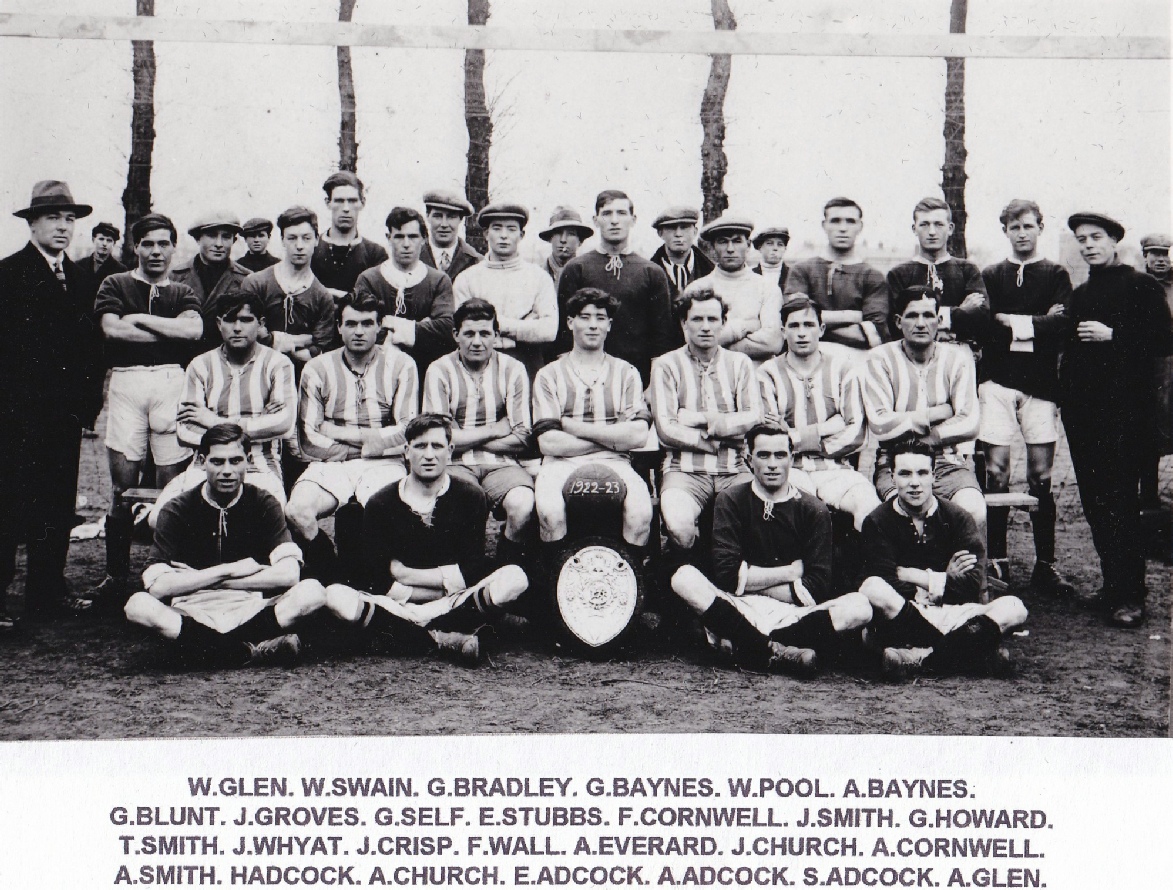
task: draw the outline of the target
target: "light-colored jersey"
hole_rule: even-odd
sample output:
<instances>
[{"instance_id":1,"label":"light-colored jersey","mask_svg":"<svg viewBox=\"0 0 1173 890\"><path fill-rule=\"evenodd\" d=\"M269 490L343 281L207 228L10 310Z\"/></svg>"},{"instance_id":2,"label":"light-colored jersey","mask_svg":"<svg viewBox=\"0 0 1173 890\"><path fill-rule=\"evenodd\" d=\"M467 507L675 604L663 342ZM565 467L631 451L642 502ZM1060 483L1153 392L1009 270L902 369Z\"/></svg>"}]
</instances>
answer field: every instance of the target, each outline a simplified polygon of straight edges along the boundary
<instances>
[{"instance_id":1,"label":"light-colored jersey","mask_svg":"<svg viewBox=\"0 0 1173 890\"><path fill-rule=\"evenodd\" d=\"M526 439L530 432L530 392L528 375L522 362L495 351L481 374L473 374L461 360L459 353L455 351L433 362L425 374L422 412L448 415L458 429L473 430L507 419L514 434ZM509 455L495 453L481 448L470 448L460 453L455 459L457 463L477 467L516 465L518 460Z\"/></svg>"},{"instance_id":2,"label":"light-colored jersey","mask_svg":"<svg viewBox=\"0 0 1173 890\"><path fill-rule=\"evenodd\" d=\"M707 364L702 364L685 346L654 359L651 376L651 397L658 438L667 449L662 470L715 475L737 474L748 471L742 456L742 437L762 417L762 405L752 360L744 354L720 348ZM722 431L718 452L711 454L697 448L698 440L704 431L678 422L681 409L704 413L715 411L727 416L728 428Z\"/></svg>"},{"instance_id":3,"label":"light-colored jersey","mask_svg":"<svg viewBox=\"0 0 1173 890\"><path fill-rule=\"evenodd\" d=\"M968 346L938 342L929 361L924 365L916 365L905 355L902 342L896 341L871 350L863 382L863 399L870 429L882 444L907 437L913 431L909 413L947 404L953 409L953 417L933 427L929 442L940 449L942 457L951 462L963 461L974 453L979 424L979 408L974 360Z\"/></svg>"},{"instance_id":4,"label":"light-colored jersey","mask_svg":"<svg viewBox=\"0 0 1173 890\"><path fill-rule=\"evenodd\" d=\"M279 446L276 441L292 431L296 417L296 401L293 365L289 358L271 348L258 344L251 360L241 367L230 365L223 346L196 356L187 368L181 402L190 402L211 410L225 423L239 424L252 441L249 459L258 468L266 467L276 475L281 475ZM206 429L189 423L179 422L176 429L179 442L190 447L197 447Z\"/></svg>"},{"instance_id":5,"label":"light-colored jersey","mask_svg":"<svg viewBox=\"0 0 1173 890\"><path fill-rule=\"evenodd\" d=\"M866 419L858 373L853 363L842 355L820 352L820 360L809 378L802 375L789 364L786 353L762 364L757 371L765 413L778 416L792 433L795 443L794 466L807 472L849 467L845 458L862 448L866 433ZM841 418L842 429L820 435L818 426L835 425L835 417Z\"/></svg>"},{"instance_id":6,"label":"light-colored jersey","mask_svg":"<svg viewBox=\"0 0 1173 890\"><path fill-rule=\"evenodd\" d=\"M626 361L605 354L601 372L595 380L585 379L576 371L570 353L543 367L535 378L533 396L533 416L535 427L543 420L560 420L567 418L588 423L607 425L634 420L650 421L650 415L642 395L642 381L636 368ZM612 456L616 453L600 447L600 452Z\"/></svg>"},{"instance_id":7,"label":"light-colored jersey","mask_svg":"<svg viewBox=\"0 0 1173 890\"><path fill-rule=\"evenodd\" d=\"M311 359L303 369L300 389L298 434L300 447L307 457L316 461L339 461L360 458L362 447L340 443L320 432L321 424L328 422L354 430L379 430L382 443L389 448L404 445L404 425L417 414L419 394L418 373L412 357L394 347L378 347L364 374L356 374L345 360L345 349L339 348Z\"/></svg>"}]
</instances>

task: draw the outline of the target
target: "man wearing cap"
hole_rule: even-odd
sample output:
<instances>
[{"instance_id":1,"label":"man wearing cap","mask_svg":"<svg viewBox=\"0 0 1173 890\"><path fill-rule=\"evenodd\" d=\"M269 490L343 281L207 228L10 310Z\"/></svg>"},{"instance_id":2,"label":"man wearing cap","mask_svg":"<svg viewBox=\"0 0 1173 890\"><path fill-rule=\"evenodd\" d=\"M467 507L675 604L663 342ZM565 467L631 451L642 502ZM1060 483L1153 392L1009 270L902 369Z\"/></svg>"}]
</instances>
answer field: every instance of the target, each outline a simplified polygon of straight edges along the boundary
<instances>
[{"instance_id":1,"label":"man wearing cap","mask_svg":"<svg viewBox=\"0 0 1173 890\"><path fill-rule=\"evenodd\" d=\"M351 171L339 171L329 176L323 184L326 205L331 217L331 225L321 237L314 251L311 270L322 285L333 292L336 298L352 291L359 275L363 272L388 260L387 252L382 246L361 236L358 227L359 216L365 204L365 192L363 182Z\"/></svg>"},{"instance_id":2,"label":"man wearing cap","mask_svg":"<svg viewBox=\"0 0 1173 890\"><path fill-rule=\"evenodd\" d=\"M178 232L169 218L153 213L135 222L130 233L138 259L137 269L108 277L98 291L94 309L104 335L106 360L112 370L109 387L106 441L112 486L112 508L105 521L107 578L92 592L95 598L113 599L127 593L133 523L129 507L120 503L121 492L138 485L141 468L149 450L156 467L156 485L161 488L182 471L192 452L177 440L177 414L184 384L184 367L188 364L204 331L201 300L192 288L168 277Z\"/></svg>"},{"instance_id":3,"label":"man wearing cap","mask_svg":"<svg viewBox=\"0 0 1173 890\"><path fill-rule=\"evenodd\" d=\"M477 222L486 233L489 253L487 261L469 268L454 283L454 296L457 307L472 298L484 299L496 308L499 331L497 348L503 353L521 361L532 378L544 363L544 346L554 341L558 331L558 305L553 283L542 267L521 260L518 250L528 219L528 212L521 204L501 202L488 205L478 214Z\"/></svg>"},{"instance_id":4,"label":"man wearing cap","mask_svg":"<svg viewBox=\"0 0 1173 890\"><path fill-rule=\"evenodd\" d=\"M311 358L336 347L338 343L333 297L313 273L311 262L319 238L317 214L308 208L294 205L277 216L284 257L277 264L248 276L239 288L246 293L259 295L263 299L265 328L259 340L291 358L297 373Z\"/></svg>"},{"instance_id":5,"label":"man wearing cap","mask_svg":"<svg viewBox=\"0 0 1173 890\"><path fill-rule=\"evenodd\" d=\"M778 354L783 344L780 319L782 300L781 290L774 282L752 272L748 266L747 260L753 223L744 217L728 215L709 222L701 229L701 238L712 245L717 259L717 268L708 275L696 280L694 286L709 285L728 307L728 318L719 338L720 344L728 349L745 353L757 364Z\"/></svg>"},{"instance_id":6,"label":"man wearing cap","mask_svg":"<svg viewBox=\"0 0 1173 890\"><path fill-rule=\"evenodd\" d=\"M120 238L120 230L109 222L98 222L91 231L93 251L81 265L82 269L90 275L95 291L104 279L112 274L126 271L126 266L121 263L113 253L113 248Z\"/></svg>"},{"instance_id":7,"label":"man wearing cap","mask_svg":"<svg viewBox=\"0 0 1173 890\"><path fill-rule=\"evenodd\" d=\"M990 319L988 299L979 267L971 262L951 256L948 251L948 240L954 230L951 207L941 198L927 197L918 202L914 208L912 229L918 241L918 251L911 260L893 267L887 277L890 292L894 295L912 286L927 286L938 295L940 314L939 338L948 342L962 341L979 346L987 336Z\"/></svg>"},{"instance_id":8,"label":"man wearing cap","mask_svg":"<svg viewBox=\"0 0 1173 890\"><path fill-rule=\"evenodd\" d=\"M1158 492L1159 484L1159 467L1161 456L1173 453L1173 357L1160 357L1154 361L1154 381L1156 404L1155 418L1156 434L1154 445L1146 455L1143 463L1140 490L1141 507L1145 510L1159 510L1161 506ZM1149 234L1140 239L1147 273L1162 283L1167 303L1173 313L1173 270L1171 266L1169 253L1173 240L1167 234Z\"/></svg>"},{"instance_id":9,"label":"man wearing cap","mask_svg":"<svg viewBox=\"0 0 1173 890\"><path fill-rule=\"evenodd\" d=\"M201 216L188 230L188 234L198 243L198 254L187 264L172 271L172 281L190 287L200 300L205 324L204 338L209 349L220 343L220 332L215 320L215 305L221 295L231 290L236 290L251 271L231 259L232 246L242 230L237 215L226 211L214 211Z\"/></svg>"},{"instance_id":10,"label":"man wearing cap","mask_svg":"<svg viewBox=\"0 0 1173 890\"><path fill-rule=\"evenodd\" d=\"M428 232L428 241L424 246L420 257L423 263L445 273L453 283L462 272L480 262L483 257L458 235L462 221L475 212L471 204L460 194L450 190L432 190L423 195Z\"/></svg>"},{"instance_id":11,"label":"man wearing cap","mask_svg":"<svg viewBox=\"0 0 1173 890\"><path fill-rule=\"evenodd\" d=\"M539 237L550 244L551 253L544 267L557 286L562 270L567 262L577 256L581 244L593 234L594 230L583 222L577 210L560 205L552 213L548 227L539 233Z\"/></svg>"},{"instance_id":12,"label":"man wearing cap","mask_svg":"<svg viewBox=\"0 0 1173 890\"><path fill-rule=\"evenodd\" d=\"M570 260L564 269L558 285L559 314L564 317L568 301L578 290L587 287L603 290L617 301L605 347L608 353L633 365L638 371L644 386L648 385L652 359L680 346L680 330L671 317L670 285L662 267L639 256L629 244L630 232L636 220L633 203L624 192L610 189L600 192L596 199L594 221L599 240L595 249ZM572 350L573 340L569 328L563 326L559 332L553 352L558 355Z\"/></svg>"},{"instance_id":13,"label":"man wearing cap","mask_svg":"<svg viewBox=\"0 0 1173 890\"><path fill-rule=\"evenodd\" d=\"M1152 359L1170 354L1170 313L1162 287L1155 279L1120 262L1116 246L1126 233L1121 223L1099 212L1079 212L1067 219L1089 270L1089 279L1074 290L1068 312L1074 332L1065 346L1060 370L1059 403L1084 511L1101 563L1104 587L1089 603L1107 610L1111 624L1129 629L1141 626L1145 619L1145 565L1139 519L1138 491L1144 438L1151 420L1151 394Z\"/></svg>"},{"instance_id":14,"label":"man wearing cap","mask_svg":"<svg viewBox=\"0 0 1173 890\"><path fill-rule=\"evenodd\" d=\"M772 226L759 231L753 238L753 246L759 253L759 262L751 271L770 280L776 280L780 289L785 293L786 281L789 274L789 267L783 262L790 239L789 228L782 226Z\"/></svg>"},{"instance_id":15,"label":"man wearing cap","mask_svg":"<svg viewBox=\"0 0 1173 890\"><path fill-rule=\"evenodd\" d=\"M822 226L827 238L827 251L825 255L799 261L792 267L784 289L787 296L796 295L806 296L821 307L826 331L822 346L824 350L833 343L858 351L845 356L862 358L865 350L891 340L889 325L890 301L887 283L881 271L855 257L855 245L863 226L863 212L855 201L846 197L833 197L824 205Z\"/></svg>"},{"instance_id":16,"label":"man wearing cap","mask_svg":"<svg viewBox=\"0 0 1173 890\"><path fill-rule=\"evenodd\" d=\"M242 228L242 234L248 248L246 253L237 260L238 264L255 273L277 264L281 261L272 255L267 250L273 228L272 222L266 218L255 217L246 221Z\"/></svg>"},{"instance_id":17,"label":"man wearing cap","mask_svg":"<svg viewBox=\"0 0 1173 890\"><path fill-rule=\"evenodd\" d=\"M89 312L93 301L83 273L65 254L77 219L91 214L91 206L75 203L65 182L44 180L34 185L29 206L13 213L28 222L30 237L28 245L0 262L0 312L5 320L5 346L0 352L0 485L4 503L0 515L0 632L15 625L3 602L15 574L17 544L27 543L26 614L45 613L74 601L63 578L74 514L82 426L92 425L101 407L102 370L100 346Z\"/></svg>"},{"instance_id":18,"label":"man wearing cap","mask_svg":"<svg viewBox=\"0 0 1173 890\"><path fill-rule=\"evenodd\" d=\"M667 209L654 219L653 226L663 243L650 258L652 262L660 265L667 275L673 300L693 281L712 272L715 265L696 244L700 214L699 210L684 206L675 206Z\"/></svg>"},{"instance_id":19,"label":"man wearing cap","mask_svg":"<svg viewBox=\"0 0 1173 890\"><path fill-rule=\"evenodd\" d=\"M392 209L385 220L390 258L378 266L362 273L355 285L355 295L372 294L383 306L382 326L387 330L386 341L411 355L421 376L432 362L455 347L452 328L453 297L452 284L447 275L422 263L420 257L426 235L425 221L417 209L399 206Z\"/></svg>"}]
</instances>

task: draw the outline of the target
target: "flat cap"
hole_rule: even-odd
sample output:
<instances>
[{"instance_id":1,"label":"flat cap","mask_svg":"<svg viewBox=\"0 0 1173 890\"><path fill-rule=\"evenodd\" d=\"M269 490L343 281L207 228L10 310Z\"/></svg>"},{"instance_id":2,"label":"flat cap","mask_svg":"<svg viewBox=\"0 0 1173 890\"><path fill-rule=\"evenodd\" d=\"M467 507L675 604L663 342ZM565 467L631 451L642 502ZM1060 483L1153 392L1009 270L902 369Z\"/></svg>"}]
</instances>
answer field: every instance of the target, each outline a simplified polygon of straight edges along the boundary
<instances>
[{"instance_id":1,"label":"flat cap","mask_svg":"<svg viewBox=\"0 0 1173 890\"><path fill-rule=\"evenodd\" d=\"M578 212L572 208L564 206L558 206L551 215L548 227L538 234L541 239L548 242L557 232L568 229L573 229L582 241L594 234L593 228L583 222L582 218Z\"/></svg>"},{"instance_id":2,"label":"flat cap","mask_svg":"<svg viewBox=\"0 0 1173 890\"><path fill-rule=\"evenodd\" d=\"M783 226L774 226L763 229L754 236L752 244L758 250L767 238L778 238L782 240L784 244L788 245L790 240L790 234L788 228Z\"/></svg>"},{"instance_id":3,"label":"flat cap","mask_svg":"<svg viewBox=\"0 0 1173 890\"><path fill-rule=\"evenodd\" d=\"M1123 239L1126 231L1123 225L1111 217L1100 213L1089 211L1082 211L1071 215L1067 222L1069 228L1073 233L1079 225L1090 224L1103 228L1116 242Z\"/></svg>"},{"instance_id":4,"label":"flat cap","mask_svg":"<svg viewBox=\"0 0 1173 890\"><path fill-rule=\"evenodd\" d=\"M1173 244L1173 238L1166 234L1160 233L1155 233L1144 236L1141 240L1142 253L1153 249L1169 251Z\"/></svg>"},{"instance_id":5,"label":"flat cap","mask_svg":"<svg viewBox=\"0 0 1173 890\"><path fill-rule=\"evenodd\" d=\"M444 190L430 190L423 195L423 201L425 208L435 207L457 213L465 217L473 215L475 211L472 205L460 194L454 191Z\"/></svg>"},{"instance_id":6,"label":"flat cap","mask_svg":"<svg viewBox=\"0 0 1173 890\"><path fill-rule=\"evenodd\" d=\"M94 226L91 232L91 236L95 237L101 234L109 237L116 241L120 238L120 230L112 223L101 221Z\"/></svg>"},{"instance_id":7,"label":"flat cap","mask_svg":"<svg viewBox=\"0 0 1173 890\"><path fill-rule=\"evenodd\" d=\"M237 234L241 233L242 229L238 216L230 211L222 210L217 210L202 214L187 230L189 235L198 239L203 231L210 229L226 228Z\"/></svg>"},{"instance_id":8,"label":"flat cap","mask_svg":"<svg viewBox=\"0 0 1173 890\"><path fill-rule=\"evenodd\" d=\"M247 220L242 227L242 232L246 235L262 232L271 233L274 227L272 222L265 218L255 217Z\"/></svg>"},{"instance_id":9,"label":"flat cap","mask_svg":"<svg viewBox=\"0 0 1173 890\"><path fill-rule=\"evenodd\" d=\"M694 208L678 205L667 208L656 217L652 225L658 231L661 227L680 225L698 225L700 220L700 211Z\"/></svg>"},{"instance_id":10,"label":"flat cap","mask_svg":"<svg viewBox=\"0 0 1173 890\"><path fill-rule=\"evenodd\" d=\"M523 229L528 222L529 216L528 212L524 206L516 203L506 202L496 202L486 205L477 215L477 224L483 228L495 220L510 220L517 221Z\"/></svg>"},{"instance_id":11,"label":"flat cap","mask_svg":"<svg viewBox=\"0 0 1173 890\"><path fill-rule=\"evenodd\" d=\"M734 215L726 215L711 221L701 228L700 237L707 241L713 240L717 234L726 231L744 234L748 237L753 233L754 223L747 218Z\"/></svg>"}]
</instances>

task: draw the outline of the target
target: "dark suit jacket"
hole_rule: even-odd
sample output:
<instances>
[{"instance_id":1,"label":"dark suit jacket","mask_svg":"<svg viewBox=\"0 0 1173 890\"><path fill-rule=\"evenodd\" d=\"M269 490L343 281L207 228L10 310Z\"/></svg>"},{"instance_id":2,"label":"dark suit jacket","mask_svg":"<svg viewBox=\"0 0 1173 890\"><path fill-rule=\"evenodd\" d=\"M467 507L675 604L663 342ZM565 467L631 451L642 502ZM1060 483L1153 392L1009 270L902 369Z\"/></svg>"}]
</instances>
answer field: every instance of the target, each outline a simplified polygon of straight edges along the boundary
<instances>
[{"instance_id":1,"label":"dark suit jacket","mask_svg":"<svg viewBox=\"0 0 1173 890\"><path fill-rule=\"evenodd\" d=\"M446 272L450 280L454 281L459 274L466 269L480 262L483 257L462 239L458 239L449 268ZM425 240L420 259L426 265L434 269L439 269L431 249L430 243Z\"/></svg>"},{"instance_id":2,"label":"dark suit jacket","mask_svg":"<svg viewBox=\"0 0 1173 890\"><path fill-rule=\"evenodd\" d=\"M203 307L201 311L204 322L204 335L201 341L200 352L220 345L221 338L214 314L215 305L220 296L231 289L238 289L244 280L252 273L235 261L229 260L227 269L219 278L210 293L206 292L197 270L197 265L203 262L198 254L193 258L191 263L171 271L172 282L185 284L193 290L200 299Z\"/></svg>"},{"instance_id":3,"label":"dark suit jacket","mask_svg":"<svg viewBox=\"0 0 1173 890\"><path fill-rule=\"evenodd\" d=\"M66 257L64 262L67 290L63 291L54 273L36 247L29 243L20 251L0 261L0 316L3 320L3 342L0 351L0 454L11 453L11 448L23 439L18 430L31 441L65 431L91 424L101 408L104 371L100 334L91 315L96 290L91 277Z\"/></svg>"}]
</instances>

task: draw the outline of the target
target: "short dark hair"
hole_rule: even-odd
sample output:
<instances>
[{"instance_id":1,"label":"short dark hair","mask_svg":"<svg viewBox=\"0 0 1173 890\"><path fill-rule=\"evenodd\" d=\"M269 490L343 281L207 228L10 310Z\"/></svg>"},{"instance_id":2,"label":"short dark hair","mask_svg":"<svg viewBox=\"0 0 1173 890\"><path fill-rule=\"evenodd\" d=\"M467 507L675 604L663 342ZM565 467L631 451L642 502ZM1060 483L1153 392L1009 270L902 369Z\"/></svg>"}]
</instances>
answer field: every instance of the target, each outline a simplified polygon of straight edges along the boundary
<instances>
[{"instance_id":1,"label":"short dark hair","mask_svg":"<svg viewBox=\"0 0 1173 890\"><path fill-rule=\"evenodd\" d=\"M778 425L761 422L754 425L746 434L746 442L747 450L752 452L757 438L764 436L780 435L786 437L789 445L789 436L787 431Z\"/></svg>"},{"instance_id":2,"label":"short dark hair","mask_svg":"<svg viewBox=\"0 0 1173 890\"><path fill-rule=\"evenodd\" d=\"M448 441L452 442L452 421L448 416L434 413L423 413L413 418L407 423L404 432L405 440L408 444L432 429L442 429Z\"/></svg>"},{"instance_id":3,"label":"short dark hair","mask_svg":"<svg viewBox=\"0 0 1173 890\"><path fill-rule=\"evenodd\" d=\"M634 214L634 206L632 201L626 193L620 190L612 189L602 190L597 196L595 203L595 213L598 214L601 209L607 204L616 200L627 200L632 213Z\"/></svg>"},{"instance_id":4,"label":"short dark hair","mask_svg":"<svg viewBox=\"0 0 1173 890\"><path fill-rule=\"evenodd\" d=\"M486 300L479 298L471 298L457 307L452 316L453 331L458 334L464 322L469 320L484 321L491 321L495 331L499 329L498 317L495 307Z\"/></svg>"},{"instance_id":5,"label":"short dark hair","mask_svg":"<svg viewBox=\"0 0 1173 890\"><path fill-rule=\"evenodd\" d=\"M238 288L226 291L217 299L213 311L214 317L218 319L234 320L241 310L247 306L259 320L263 320L265 311L265 303L261 295L256 292L247 292Z\"/></svg>"},{"instance_id":6,"label":"short dark hair","mask_svg":"<svg viewBox=\"0 0 1173 890\"><path fill-rule=\"evenodd\" d=\"M403 206L394 206L388 214L385 221L388 232L400 228L413 221L418 223L421 236L427 237L426 223L422 214L416 209Z\"/></svg>"},{"instance_id":7,"label":"short dark hair","mask_svg":"<svg viewBox=\"0 0 1173 890\"><path fill-rule=\"evenodd\" d=\"M277 217L277 224L283 236L286 229L305 223L309 223L315 235L319 235L318 218L314 211L303 206L295 206L286 210Z\"/></svg>"},{"instance_id":8,"label":"short dark hair","mask_svg":"<svg viewBox=\"0 0 1173 890\"><path fill-rule=\"evenodd\" d=\"M165 228L170 234L172 244L177 243L177 230L170 218L161 214L153 213L145 216L136 221L131 227L131 236L133 244L137 245L149 232Z\"/></svg>"},{"instance_id":9,"label":"short dark hair","mask_svg":"<svg viewBox=\"0 0 1173 890\"><path fill-rule=\"evenodd\" d=\"M673 301L673 316L677 322L684 323L694 303L715 300L720 302L722 323L728 320L728 305L716 292L712 285L708 283L694 283L686 287Z\"/></svg>"},{"instance_id":10,"label":"short dark hair","mask_svg":"<svg viewBox=\"0 0 1173 890\"><path fill-rule=\"evenodd\" d=\"M344 186L356 188L359 193L360 199L364 199L364 187L362 181L353 172L347 171L339 171L327 177L322 187L328 202L332 197L332 193L334 189L340 186Z\"/></svg>"},{"instance_id":11,"label":"short dark hair","mask_svg":"<svg viewBox=\"0 0 1173 890\"><path fill-rule=\"evenodd\" d=\"M951 208L947 202L940 198L932 197L924 197L915 206L913 212L913 219L915 220L917 213L944 210L947 212L949 220L952 221L952 212Z\"/></svg>"},{"instance_id":12,"label":"short dark hair","mask_svg":"<svg viewBox=\"0 0 1173 890\"><path fill-rule=\"evenodd\" d=\"M206 457L212 448L219 445L226 445L239 442L247 455L251 445L251 440L240 425L233 423L221 423L211 427L202 435L197 451L200 457Z\"/></svg>"},{"instance_id":13,"label":"short dark hair","mask_svg":"<svg viewBox=\"0 0 1173 890\"><path fill-rule=\"evenodd\" d=\"M593 305L597 308L605 310L612 320L616 317L619 307L619 301L612 295L598 288L579 288L568 300L563 312L563 318L568 319L578 316L587 306Z\"/></svg>"},{"instance_id":14,"label":"short dark hair","mask_svg":"<svg viewBox=\"0 0 1173 890\"><path fill-rule=\"evenodd\" d=\"M904 288L896 293L892 300L892 312L894 318L899 318L907 308L910 303L922 299L932 299L939 309L940 305L940 294L934 290L924 285L914 285Z\"/></svg>"},{"instance_id":15,"label":"short dark hair","mask_svg":"<svg viewBox=\"0 0 1173 890\"><path fill-rule=\"evenodd\" d=\"M918 439L909 438L899 442L890 448L890 452L892 459L892 466L895 467L895 461L896 457L902 454L912 454L921 455L929 457L931 463L936 463L936 454L932 446Z\"/></svg>"},{"instance_id":16,"label":"short dark hair","mask_svg":"<svg viewBox=\"0 0 1173 890\"><path fill-rule=\"evenodd\" d=\"M344 310L349 308L356 312L375 312L377 320L381 322L385 314L382 302L373 294L368 292L360 293L350 292L337 300L335 317L336 325L341 325Z\"/></svg>"},{"instance_id":17,"label":"short dark hair","mask_svg":"<svg viewBox=\"0 0 1173 890\"><path fill-rule=\"evenodd\" d=\"M853 207L858 211L861 219L863 218L863 213L862 209L858 203L852 199L844 196L836 196L828 200L825 204L823 210L824 219L826 217L828 210L838 207Z\"/></svg>"},{"instance_id":18,"label":"short dark hair","mask_svg":"<svg viewBox=\"0 0 1173 890\"><path fill-rule=\"evenodd\" d=\"M1036 202L1025 199L1013 199L1008 203L999 216L999 220L1004 228L1012 221L1028 213L1033 213L1041 228L1043 221L1043 217L1040 207Z\"/></svg>"},{"instance_id":19,"label":"short dark hair","mask_svg":"<svg viewBox=\"0 0 1173 890\"><path fill-rule=\"evenodd\" d=\"M783 305L781 311L781 325L785 327L788 317L793 314L806 310L813 310L819 323L822 324L823 312L822 307L816 302L804 295L796 295L786 300Z\"/></svg>"}]
</instances>

